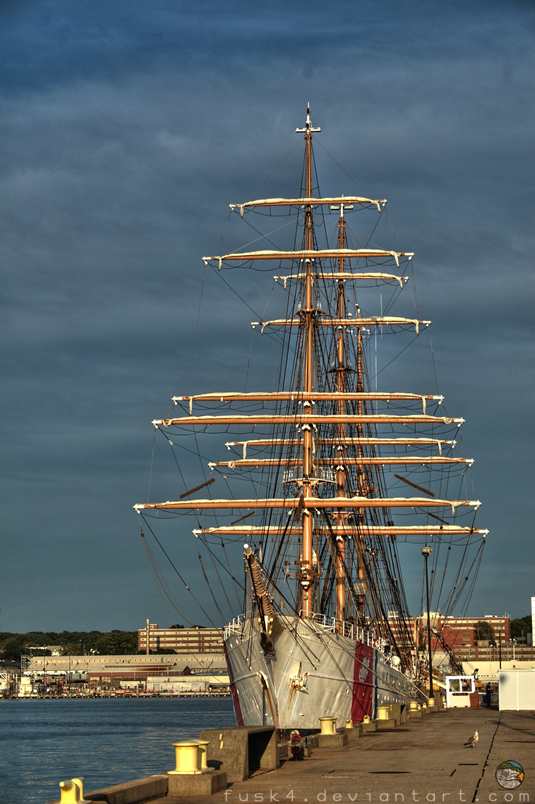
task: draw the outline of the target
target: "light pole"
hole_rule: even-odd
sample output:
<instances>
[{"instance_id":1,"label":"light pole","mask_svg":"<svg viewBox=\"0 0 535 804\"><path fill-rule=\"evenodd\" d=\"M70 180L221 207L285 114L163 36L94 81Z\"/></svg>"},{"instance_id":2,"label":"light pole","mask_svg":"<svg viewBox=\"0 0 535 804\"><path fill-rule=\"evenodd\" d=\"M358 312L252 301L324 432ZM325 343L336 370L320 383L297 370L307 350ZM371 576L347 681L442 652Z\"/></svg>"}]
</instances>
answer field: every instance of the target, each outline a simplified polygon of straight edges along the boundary
<instances>
[{"instance_id":1,"label":"light pole","mask_svg":"<svg viewBox=\"0 0 535 804\"><path fill-rule=\"evenodd\" d=\"M431 635L430 612L429 590L428 573L428 558L432 552L432 548L425 545L422 549L422 554L425 560L426 597L427 603L427 627L428 645L429 679L429 706L434 706L434 697L432 673L432 654Z\"/></svg>"}]
</instances>

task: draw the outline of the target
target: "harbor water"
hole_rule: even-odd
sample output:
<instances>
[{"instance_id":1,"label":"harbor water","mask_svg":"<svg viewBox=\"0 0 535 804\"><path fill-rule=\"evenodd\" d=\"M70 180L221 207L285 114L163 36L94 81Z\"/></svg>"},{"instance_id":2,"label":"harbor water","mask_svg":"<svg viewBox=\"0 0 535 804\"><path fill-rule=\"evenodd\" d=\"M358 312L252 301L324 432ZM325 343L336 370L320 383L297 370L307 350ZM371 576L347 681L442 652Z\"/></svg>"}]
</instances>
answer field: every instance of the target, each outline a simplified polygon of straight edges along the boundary
<instances>
[{"instance_id":1,"label":"harbor water","mask_svg":"<svg viewBox=\"0 0 535 804\"><path fill-rule=\"evenodd\" d=\"M86 792L174 769L175 758L173 743L198 736L203 729L236 725L231 698L173 698L2 700L0 704L0 804L44 804L59 798L59 781L81 776L85 778L84 788Z\"/></svg>"}]
</instances>

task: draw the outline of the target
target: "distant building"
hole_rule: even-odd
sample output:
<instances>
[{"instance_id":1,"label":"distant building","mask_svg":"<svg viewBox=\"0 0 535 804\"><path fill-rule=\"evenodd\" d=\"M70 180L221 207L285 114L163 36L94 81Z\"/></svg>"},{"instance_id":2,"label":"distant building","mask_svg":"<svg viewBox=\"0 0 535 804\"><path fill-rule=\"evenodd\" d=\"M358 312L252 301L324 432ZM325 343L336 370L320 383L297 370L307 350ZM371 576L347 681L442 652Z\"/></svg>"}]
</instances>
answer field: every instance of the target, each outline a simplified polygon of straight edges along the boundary
<instances>
[{"instance_id":1,"label":"distant building","mask_svg":"<svg viewBox=\"0 0 535 804\"><path fill-rule=\"evenodd\" d=\"M463 618L449 617L442 617L437 620L436 630L447 645L454 653L457 660L485 660L489 661L498 660L501 651L504 655L512 648L511 637L511 625L510 618L506 616L500 617L487 615L483 617L467 617ZM490 626L494 635L491 639L478 639L477 627L480 622ZM439 649L440 639L432 634L433 649Z\"/></svg>"},{"instance_id":2,"label":"distant building","mask_svg":"<svg viewBox=\"0 0 535 804\"><path fill-rule=\"evenodd\" d=\"M398 612L388 612L388 626L396 645L401 652L411 652L418 643L419 623L419 618L407 617L401 617Z\"/></svg>"},{"instance_id":3,"label":"distant building","mask_svg":"<svg viewBox=\"0 0 535 804\"><path fill-rule=\"evenodd\" d=\"M33 657L28 660L25 672L30 675L51 677L62 676L77 680L87 680L91 683L102 685L109 684L114 680L130 680L134 681L157 675L171 676L208 675L213 674L217 676L224 675L227 671L225 659L221 653L216 654L188 655L122 655L106 655L47 657Z\"/></svg>"},{"instance_id":4,"label":"distant building","mask_svg":"<svg viewBox=\"0 0 535 804\"><path fill-rule=\"evenodd\" d=\"M158 651L164 649L172 650L177 654L214 654L223 653L223 629L211 628L179 628L159 629L157 624L147 623L147 627L138 630L138 651L146 652L148 643L149 651Z\"/></svg>"},{"instance_id":5,"label":"distant building","mask_svg":"<svg viewBox=\"0 0 535 804\"><path fill-rule=\"evenodd\" d=\"M455 617L446 617L437 612L430 612L432 650L435 655L448 650L453 653L457 661L481 661L496 662L513 660L528 661L535 659L535 647L517 643L511 637L511 624L509 616ZM427 645L427 614L417 618L407 618L404 622L392 612L389 616L389 625L400 649L410 649L411 638L407 641L403 636L408 624L413 643L423 650ZM478 623L488 624L492 629L492 638L478 639ZM535 597L531 601L535 612ZM491 633L489 628L489 638Z\"/></svg>"}]
</instances>

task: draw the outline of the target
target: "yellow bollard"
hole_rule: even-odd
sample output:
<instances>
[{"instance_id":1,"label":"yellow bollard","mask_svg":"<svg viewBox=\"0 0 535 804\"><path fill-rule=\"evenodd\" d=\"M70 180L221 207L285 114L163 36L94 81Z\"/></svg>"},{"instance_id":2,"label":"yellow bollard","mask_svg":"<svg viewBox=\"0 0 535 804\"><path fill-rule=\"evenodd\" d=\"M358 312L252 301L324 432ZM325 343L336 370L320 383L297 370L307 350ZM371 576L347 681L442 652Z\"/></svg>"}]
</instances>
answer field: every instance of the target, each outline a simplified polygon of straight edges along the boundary
<instances>
[{"instance_id":1,"label":"yellow bollard","mask_svg":"<svg viewBox=\"0 0 535 804\"><path fill-rule=\"evenodd\" d=\"M370 717L369 715L365 715L363 719L363 723L365 724L369 724L370 722Z\"/></svg>"},{"instance_id":2,"label":"yellow bollard","mask_svg":"<svg viewBox=\"0 0 535 804\"><path fill-rule=\"evenodd\" d=\"M175 749L176 761L176 767L174 771L167 772L173 774L192 775L201 773L199 758L200 753L198 740L192 740L175 743L173 745Z\"/></svg>"},{"instance_id":3,"label":"yellow bollard","mask_svg":"<svg viewBox=\"0 0 535 804\"><path fill-rule=\"evenodd\" d=\"M336 718L330 717L322 717L320 719L321 735L325 734L329 735L336 734Z\"/></svg>"},{"instance_id":4,"label":"yellow bollard","mask_svg":"<svg viewBox=\"0 0 535 804\"><path fill-rule=\"evenodd\" d=\"M198 739L197 742L199 748L200 762L200 768L203 773L211 772L215 769L208 767L207 762L207 747L210 741Z\"/></svg>"},{"instance_id":5,"label":"yellow bollard","mask_svg":"<svg viewBox=\"0 0 535 804\"><path fill-rule=\"evenodd\" d=\"M377 719L380 720L387 720L389 719L390 711L388 706L380 706L377 710Z\"/></svg>"},{"instance_id":6,"label":"yellow bollard","mask_svg":"<svg viewBox=\"0 0 535 804\"><path fill-rule=\"evenodd\" d=\"M413 710L418 710L419 706L418 701L416 700L411 700L410 703L410 710L415 711Z\"/></svg>"},{"instance_id":7,"label":"yellow bollard","mask_svg":"<svg viewBox=\"0 0 535 804\"><path fill-rule=\"evenodd\" d=\"M349 720L346 720L346 729L353 729L353 724L351 719L347 719Z\"/></svg>"},{"instance_id":8,"label":"yellow bollard","mask_svg":"<svg viewBox=\"0 0 535 804\"><path fill-rule=\"evenodd\" d=\"M84 777L74 778L75 779L60 782L61 796L60 800L61 804L91 804L91 802L83 798L83 789Z\"/></svg>"}]
</instances>

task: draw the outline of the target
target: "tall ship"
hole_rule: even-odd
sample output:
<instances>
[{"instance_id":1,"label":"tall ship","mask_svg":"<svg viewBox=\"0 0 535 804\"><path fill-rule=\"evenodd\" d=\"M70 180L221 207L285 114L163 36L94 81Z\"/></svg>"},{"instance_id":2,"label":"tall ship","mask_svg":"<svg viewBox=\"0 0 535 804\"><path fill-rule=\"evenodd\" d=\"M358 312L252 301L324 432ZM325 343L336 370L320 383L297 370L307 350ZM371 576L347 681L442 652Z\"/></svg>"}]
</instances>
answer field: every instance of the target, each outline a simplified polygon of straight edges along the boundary
<instances>
[{"instance_id":1,"label":"tall ship","mask_svg":"<svg viewBox=\"0 0 535 804\"><path fill-rule=\"evenodd\" d=\"M315 168L313 138L322 129L313 127L309 108L304 127L295 129L305 140L301 185L294 198L266 198L229 205L240 226L261 215L252 225L254 246L202 259L216 274L244 268L260 282L269 276L277 293L278 314L251 322L256 336L264 339L277 356L254 374L248 363L242 390L215 390L173 397L177 415L152 422L172 450L184 492L173 500L135 505L144 522L141 534L155 534L158 522L172 520L174 545L170 549L155 537L177 572L185 590L213 624L224 624L224 645L237 723L248 726L273 725L279 729L318 729L319 717L334 717L342 725L375 716L379 706L425 699L429 673L424 634L411 619L402 575L421 585L424 545L431 556L431 596L442 611L458 609L462 596L469 594L487 532L475 527L475 514L480 504L465 491L472 462L461 454L459 432L464 419L447 415L441 394L410 388L416 380L413 346L407 370L395 376L390 365L427 332L431 321L391 312L410 283L412 252L382 248L373 239L378 217L385 216L386 200L353 195L321 195ZM185 580L185 561L168 557L172 548L178 556L198 555L204 589ZM275 249L280 230L285 238L291 225L292 237ZM258 226L267 224L268 232L258 239ZM193 460L193 456L200 456L202 475Z\"/></svg>"}]
</instances>

